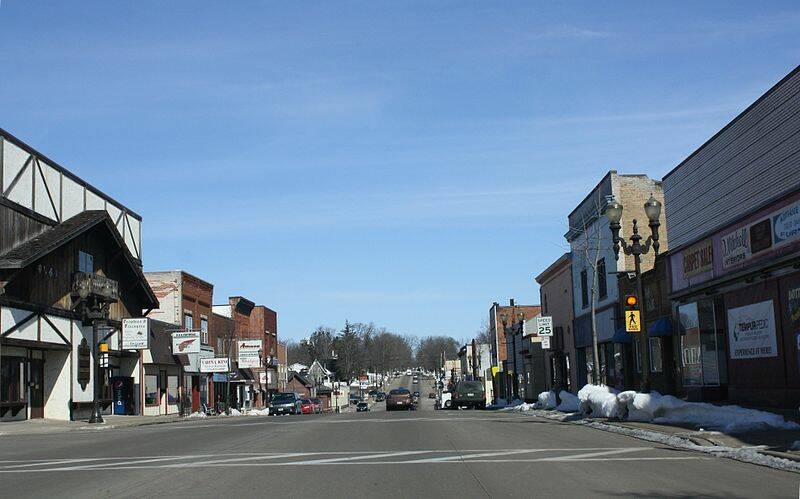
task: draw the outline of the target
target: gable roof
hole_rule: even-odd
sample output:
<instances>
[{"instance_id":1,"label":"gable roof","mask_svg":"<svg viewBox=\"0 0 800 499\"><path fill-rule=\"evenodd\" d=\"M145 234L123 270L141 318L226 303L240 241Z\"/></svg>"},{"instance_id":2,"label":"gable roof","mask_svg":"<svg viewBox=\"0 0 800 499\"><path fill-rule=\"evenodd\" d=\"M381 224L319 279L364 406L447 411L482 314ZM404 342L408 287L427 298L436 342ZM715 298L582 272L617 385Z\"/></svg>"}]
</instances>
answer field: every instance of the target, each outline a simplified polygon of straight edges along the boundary
<instances>
[{"instance_id":1,"label":"gable roof","mask_svg":"<svg viewBox=\"0 0 800 499\"><path fill-rule=\"evenodd\" d=\"M144 307L158 308L159 303L154 293L147 282L141 269L105 210L89 210L80 213L63 222L48 229L31 239L11 249L0 256L0 270L12 270L25 268L83 234L99 226L106 228L113 239L123 253L130 269L140 284L140 288L144 296Z\"/></svg>"},{"instance_id":2,"label":"gable roof","mask_svg":"<svg viewBox=\"0 0 800 499\"><path fill-rule=\"evenodd\" d=\"M294 371L290 371L288 376L287 383L293 379L297 379L301 384L307 387L313 387L313 382L306 377L306 375Z\"/></svg>"}]
</instances>

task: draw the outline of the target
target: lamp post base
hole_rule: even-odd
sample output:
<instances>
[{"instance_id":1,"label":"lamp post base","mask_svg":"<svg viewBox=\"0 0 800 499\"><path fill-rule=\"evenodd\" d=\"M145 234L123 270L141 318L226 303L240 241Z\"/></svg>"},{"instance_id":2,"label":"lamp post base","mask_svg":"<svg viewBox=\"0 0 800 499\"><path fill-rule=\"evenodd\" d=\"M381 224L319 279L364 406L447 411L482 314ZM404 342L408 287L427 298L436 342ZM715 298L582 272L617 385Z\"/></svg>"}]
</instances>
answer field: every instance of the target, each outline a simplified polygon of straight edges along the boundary
<instances>
[{"instance_id":1,"label":"lamp post base","mask_svg":"<svg viewBox=\"0 0 800 499\"><path fill-rule=\"evenodd\" d=\"M89 425L90 424L104 423L104 420L100 411L99 406L100 405L95 405L93 409L92 413L88 421Z\"/></svg>"}]
</instances>

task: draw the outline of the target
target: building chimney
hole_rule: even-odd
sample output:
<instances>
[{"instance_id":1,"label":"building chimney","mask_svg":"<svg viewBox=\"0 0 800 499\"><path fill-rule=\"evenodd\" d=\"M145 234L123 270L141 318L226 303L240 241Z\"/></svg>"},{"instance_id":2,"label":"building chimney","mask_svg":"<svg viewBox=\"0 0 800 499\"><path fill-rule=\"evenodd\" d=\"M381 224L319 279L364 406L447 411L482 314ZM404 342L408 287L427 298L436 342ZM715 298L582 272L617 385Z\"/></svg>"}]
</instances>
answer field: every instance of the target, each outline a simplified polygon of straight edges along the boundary
<instances>
[{"instance_id":1,"label":"building chimney","mask_svg":"<svg viewBox=\"0 0 800 499\"><path fill-rule=\"evenodd\" d=\"M509 301L509 306L514 307L515 305L515 301L512 297Z\"/></svg>"}]
</instances>

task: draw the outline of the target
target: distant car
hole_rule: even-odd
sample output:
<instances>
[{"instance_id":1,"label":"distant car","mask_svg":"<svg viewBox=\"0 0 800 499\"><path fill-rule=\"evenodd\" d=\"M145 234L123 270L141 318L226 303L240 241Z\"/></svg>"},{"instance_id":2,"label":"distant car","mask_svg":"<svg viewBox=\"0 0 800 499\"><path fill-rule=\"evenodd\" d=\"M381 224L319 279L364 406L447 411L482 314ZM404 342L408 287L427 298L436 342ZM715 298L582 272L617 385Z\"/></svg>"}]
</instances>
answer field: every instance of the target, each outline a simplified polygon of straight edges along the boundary
<instances>
[{"instance_id":1,"label":"distant car","mask_svg":"<svg viewBox=\"0 0 800 499\"><path fill-rule=\"evenodd\" d=\"M483 383L479 381L459 381L452 391L451 408L462 408L485 409L486 404L485 397L485 391Z\"/></svg>"},{"instance_id":2,"label":"distant car","mask_svg":"<svg viewBox=\"0 0 800 499\"><path fill-rule=\"evenodd\" d=\"M355 405L359 403L361 400L361 398L356 395L351 394L349 397L349 402L351 405Z\"/></svg>"},{"instance_id":3,"label":"distant car","mask_svg":"<svg viewBox=\"0 0 800 499\"><path fill-rule=\"evenodd\" d=\"M414 391L412 395L412 397L415 401L419 400L420 396L420 392L418 391Z\"/></svg>"},{"instance_id":4,"label":"distant car","mask_svg":"<svg viewBox=\"0 0 800 499\"><path fill-rule=\"evenodd\" d=\"M269 404L269 411L271 415L286 414L301 414L301 398L295 393L276 393L273 397Z\"/></svg>"},{"instance_id":5,"label":"distant car","mask_svg":"<svg viewBox=\"0 0 800 499\"><path fill-rule=\"evenodd\" d=\"M310 400L314 405L314 412L317 413L322 413L324 409L323 403L321 399L317 398L314 398Z\"/></svg>"},{"instance_id":6,"label":"distant car","mask_svg":"<svg viewBox=\"0 0 800 499\"><path fill-rule=\"evenodd\" d=\"M312 414L315 412L314 403L309 399L302 399L301 402L301 413L304 414Z\"/></svg>"},{"instance_id":7,"label":"distant car","mask_svg":"<svg viewBox=\"0 0 800 499\"><path fill-rule=\"evenodd\" d=\"M381 402L385 400L386 396L387 395L383 392L378 392L375 397L376 402Z\"/></svg>"},{"instance_id":8,"label":"distant car","mask_svg":"<svg viewBox=\"0 0 800 499\"><path fill-rule=\"evenodd\" d=\"M412 383L416 384L419 383L419 378L416 376L415 375L412 379Z\"/></svg>"},{"instance_id":9,"label":"distant car","mask_svg":"<svg viewBox=\"0 0 800 499\"><path fill-rule=\"evenodd\" d=\"M386 410L388 411L405 409L406 410L411 410L413 405L413 401L411 392L404 388L398 388L390 391L386 399Z\"/></svg>"},{"instance_id":10,"label":"distant car","mask_svg":"<svg viewBox=\"0 0 800 499\"><path fill-rule=\"evenodd\" d=\"M434 392L429 392L428 398L431 399L436 399L436 393Z\"/></svg>"},{"instance_id":11,"label":"distant car","mask_svg":"<svg viewBox=\"0 0 800 499\"><path fill-rule=\"evenodd\" d=\"M369 404L366 402L359 402L356 406L356 411L359 412L369 412Z\"/></svg>"}]
</instances>

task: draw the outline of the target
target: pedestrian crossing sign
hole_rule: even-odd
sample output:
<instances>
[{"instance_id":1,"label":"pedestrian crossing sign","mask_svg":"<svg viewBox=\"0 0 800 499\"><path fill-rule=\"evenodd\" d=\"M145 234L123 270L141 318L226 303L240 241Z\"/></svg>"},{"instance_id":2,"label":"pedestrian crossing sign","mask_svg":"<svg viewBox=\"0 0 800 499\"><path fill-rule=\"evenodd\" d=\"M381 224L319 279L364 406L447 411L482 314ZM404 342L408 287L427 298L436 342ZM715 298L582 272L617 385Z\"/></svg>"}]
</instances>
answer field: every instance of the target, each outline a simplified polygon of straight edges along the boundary
<instances>
[{"instance_id":1,"label":"pedestrian crossing sign","mask_svg":"<svg viewBox=\"0 0 800 499\"><path fill-rule=\"evenodd\" d=\"M626 332L631 333L636 333L641 332L640 310L625 310L625 316Z\"/></svg>"}]
</instances>

